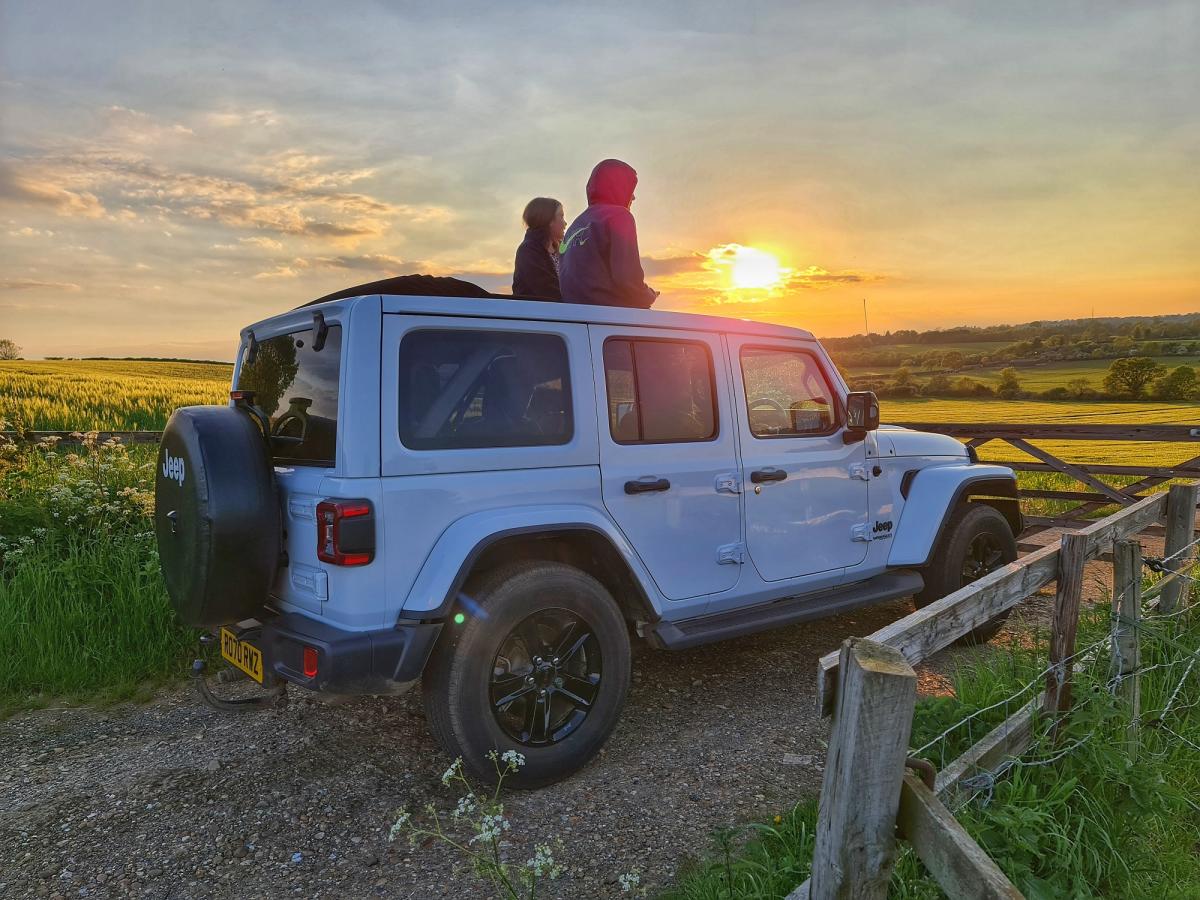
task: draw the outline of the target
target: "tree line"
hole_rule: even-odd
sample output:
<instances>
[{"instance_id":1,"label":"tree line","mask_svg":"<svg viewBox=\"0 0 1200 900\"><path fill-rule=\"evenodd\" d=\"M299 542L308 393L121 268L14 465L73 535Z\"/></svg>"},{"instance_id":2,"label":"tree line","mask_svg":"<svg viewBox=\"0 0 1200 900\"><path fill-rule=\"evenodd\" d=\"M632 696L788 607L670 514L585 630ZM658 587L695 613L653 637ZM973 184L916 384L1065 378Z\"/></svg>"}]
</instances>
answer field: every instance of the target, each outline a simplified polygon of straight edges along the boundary
<instances>
[{"instance_id":1,"label":"tree line","mask_svg":"<svg viewBox=\"0 0 1200 900\"><path fill-rule=\"evenodd\" d=\"M1135 400L1149 398L1168 401L1200 400L1200 379L1195 368L1189 365L1163 366L1150 357L1125 357L1114 360L1103 378L1103 390L1096 390L1086 377L1071 378L1065 384L1042 391L1030 391L1022 388L1020 370L1010 366L1001 370L995 386L966 375L954 377L945 373L936 373L924 381L918 379L909 367L902 367L889 377L870 377L850 379L854 390L872 390L882 397L954 397L1014 399L1035 399L1056 401L1119 400Z\"/></svg>"}]
</instances>

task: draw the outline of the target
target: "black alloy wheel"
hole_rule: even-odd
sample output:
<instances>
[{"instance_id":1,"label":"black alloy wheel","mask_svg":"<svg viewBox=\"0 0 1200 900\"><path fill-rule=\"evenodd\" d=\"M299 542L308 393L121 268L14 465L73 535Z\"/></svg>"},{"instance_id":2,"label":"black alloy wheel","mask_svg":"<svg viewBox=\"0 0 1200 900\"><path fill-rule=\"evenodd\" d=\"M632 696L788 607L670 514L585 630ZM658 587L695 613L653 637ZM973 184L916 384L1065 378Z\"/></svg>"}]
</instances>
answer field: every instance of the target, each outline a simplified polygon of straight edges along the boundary
<instances>
[{"instance_id":1,"label":"black alloy wheel","mask_svg":"<svg viewBox=\"0 0 1200 900\"><path fill-rule=\"evenodd\" d=\"M990 532L982 532L975 535L968 546L963 562L962 573L962 586L973 582L995 570L1006 563L1005 553L997 536Z\"/></svg>"},{"instance_id":2,"label":"black alloy wheel","mask_svg":"<svg viewBox=\"0 0 1200 900\"><path fill-rule=\"evenodd\" d=\"M1007 520L999 510L983 502L963 503L952 513L942 531L929 563L922 572L925 583L923 590L914 597L915 605L920 608L977 580L1017 559L1016 540ZM962 644L984 644L998 633L1008 615L1007 610L991 621L979 626L959 640Z\"/></svg>"},{"instance_id":3,"label":"black alloy wheel","mask_svg":"<svg viewBox=\"0 0 1200 900\"><path fill-rule=\"evenodd\" d=\"M546 608L526 617L505 638L493 661L489 694L496 722L508 737L524 746L543 746L564 740L582 724L593 707L603 675L603 665L599 642L591 626L573 612L559 608Z\"/></svg>"},{"instance_id":4,"label":"black alloy wheel","mask_svg":"<svg viewBox=\"0 0 1200 900\"><path fill-rule=\"evenodd\" d=\"M537 560L516 561L471 579L463 591L475 601L471 612L448 619L422 678L424 704L431 731L452 758L460 755L467 770L482 782L494 783L498 775L488 754L513 750L524 756L525 764L505 777L504 786L528 790L558 781L588 764L613 732L628 692L631 674L629 630L622 612L608 590L594 576L565 563Z\"/></svg>"}]
</instances>

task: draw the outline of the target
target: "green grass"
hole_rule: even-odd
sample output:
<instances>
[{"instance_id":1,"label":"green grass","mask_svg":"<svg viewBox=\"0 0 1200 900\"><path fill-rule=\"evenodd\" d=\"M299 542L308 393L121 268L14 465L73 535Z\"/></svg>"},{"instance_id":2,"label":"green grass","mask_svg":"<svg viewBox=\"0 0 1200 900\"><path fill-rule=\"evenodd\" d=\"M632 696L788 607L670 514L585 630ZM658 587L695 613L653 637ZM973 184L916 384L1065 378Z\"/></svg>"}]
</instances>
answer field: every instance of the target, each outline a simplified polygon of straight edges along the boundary
<instances>
[{"instance_id":1,"label":"green grass","mask_svg":"<svg viewBox=\"0 0 1200 900\"><path fill-rule=\"evenodd\" d=\"M998 781L990 797L980 796L957 809L956 817L1030 900L1057 898L1195 898L1200 880L1200 851L1195 837L1200 827L1200 758L1200 738L1200 676L1193 670L1163 725L1154 724L1200 643L1199 615L1185 630L1164 622L1148 622L1142 638L1143 667L1142 692L1143 726L1138 747L1131 752L1124 741L1130 710L1106 691L1108 658L1104 652L1075 676L1076 707L1057 744L1049 737L1045 721L1034 727L1038 737L1020 765ZM678 882L660 895L665 900L715 900L783 897L809 876L817 809L810 797L769 824L755 824L718 833L710 856L685 864ZM1038 677L1045 668L1046 635L1028 631L1006 646L993 645L953 674L954 696L922 699L915 712L911 747L919 748L970 713L986 709ZM923 754L941 768L1033 695L1029 692L956 730ZM944 896L908 847L901 849L888 897L933 898ZM1086 610L1078 644L1081 648L1097 640L1109 627L1106 608Z\"/></svg>"},{"instance_id":2,"label":"green grass","mask_svg":"<svg viewBox=\"0 0 1200 900\"><path fill-rule=\"evenodd\" d=\"M36 705L50 697L99 695L110 699L131 696L144 686L181 675L194 641L176 622L161 581L153 537L126 534L104 542L88 537L71 537L35 545L15 561L6 561L4 577L0 579L0 633L8 635L0 662L0 704L15 707Z\"/></svg>"},{"instance_id":3,"label":"green grass","mask_svg":"<svg viewBox=\"0 0 1200 900\"><path fill-rule=\"evenodd\" d=\"M106 700L143 694L148 686L183 674L195 639L175 621L161 578L150 516L149 468L153 468L154 448L85 448L70 452L26 447L0 455L0 632L5 638L0 660L0 714L61 698Z\"/></svg>"}]
</instances>

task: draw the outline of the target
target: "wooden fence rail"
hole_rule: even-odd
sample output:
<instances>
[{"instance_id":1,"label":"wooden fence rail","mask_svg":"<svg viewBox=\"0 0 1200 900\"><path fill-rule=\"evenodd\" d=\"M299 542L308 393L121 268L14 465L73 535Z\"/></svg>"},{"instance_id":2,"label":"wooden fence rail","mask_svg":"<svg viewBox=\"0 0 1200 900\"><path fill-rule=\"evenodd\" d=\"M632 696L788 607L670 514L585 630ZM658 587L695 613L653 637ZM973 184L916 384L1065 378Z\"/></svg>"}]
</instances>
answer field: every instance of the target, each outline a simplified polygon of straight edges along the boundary
<instances>
[{"instance_id":1,"label":"wooden fence rail","mask_svg":"<svg viewBox=\"0 0 1200 900\"><path fill-rule=\"evenodd\" d=\"M906 422L902 427L945 434L959 439L977 450L990 442L1003 442L1020 451L1026 458L1015 460L980 459L985 462L1008 466L1019 472L1058 472L1077 482L1089 490L1063 490L1044 488L1021 488L1021 498L1076 501L1076 505L1054 516L1026 515L1024 538L1053 527L1075 528L1106 507L1116 504L1127 506L1137 502L1145 492L1174 479L1200 479L1200 455L1191 456L1177 463L1152 465L1108 463L1101 464L1067 460L1036 445L1031 441L1080 442L1143 442L1182 445L1194 444L1200 453L1200 425L1114 424L1047 424ZM1137 476L1137 480L1125 486L1115 486L1101 479L1100 475Z\"/></svg>"},{"instance_id":2,"label":"wooden fence rail","mask_svg":"<svg viewBox=\"0 0 1200 900\"><path fill-rule=\"evenodd\" d=\"M1064 535L1059 545L1041 549L862 639L847 639L840 651L826 655L819 662L817 693L821 713L834 716L817 829L812 877L789 896L789 900L834 900L838 898L885 898L895 850L895 835L879 823L894 813L899 835L908 841L950 899L983 898L1010 900L1023 896L954 819L942 800L976 774L995 772L1009 758L1019 756L1033 741L1037 716L1044 710L1059 716L1070 712L1072 664L1083 666L1103 651L1098 645L1078 660L1075 643L1085 562L1111 551L1114 568L1113 626L1109 642L1115 688L1133 710L1127 740L1136 743L1140 669L1137 625L1143 600L1159 607L1186 602L1185 569L1196 565L1193 552L1175 562L1152 589L1143 593L1140 547L1132 538L1152 525L1165 525L1168 553L1184 554L1193 544L1200 483L1173 485L1167 493L1143 498L1077 532ZM1054 580L1058 584L1052 620L1049 676L1045 689L943 769L931 789L905 772L885 738L910 732L913 703L898 687L915 665ZM893 683L873 698L859 671L858 655L865 650L870 659L887 659ZM860 776L849 780L842 771L849 764Z\"/></svg>"}]
</instances>

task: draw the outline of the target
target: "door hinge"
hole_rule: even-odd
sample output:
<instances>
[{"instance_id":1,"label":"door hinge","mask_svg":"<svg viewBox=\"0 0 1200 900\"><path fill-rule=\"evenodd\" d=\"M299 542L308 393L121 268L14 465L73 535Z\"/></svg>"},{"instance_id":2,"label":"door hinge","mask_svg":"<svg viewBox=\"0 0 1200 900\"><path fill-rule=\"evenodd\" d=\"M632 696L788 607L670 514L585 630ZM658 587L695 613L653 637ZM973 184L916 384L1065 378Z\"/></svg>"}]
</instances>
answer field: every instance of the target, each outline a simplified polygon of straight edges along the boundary
<instances>
[{"instance_id":1,"label":"door hinge","mask_svg":"<svg viewBox=\"0 0 1200 900\"><path fill-rule=\"evenodd\" d=\"M865 463L854 463L849 466L849 474L851 478L867 481L870 479L868 468Z\"/></svg>"},{"instance_id":2,"label":"door hinge","mask_svg":"<svg viewBox=\"0 0 1200 900\"><path fill-rule=\"evenodd\" d=\"M718 564L724 565L731 564L743 564L745 560L745 548L743 543L733 543L718 547L717 558Z\"/></svg>"},{"instance_id":3,"label":"door hinge","mask_svg":"<svg viewBox=\"0 0 1200 900\"><path fill-rule=\"evenodd\" d=\"M742 490L741 480L738 474L734 473L723 473L716 476L715 481L715 490L719 493L741 494Z\"/></svg>"}]
</instances>

